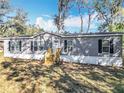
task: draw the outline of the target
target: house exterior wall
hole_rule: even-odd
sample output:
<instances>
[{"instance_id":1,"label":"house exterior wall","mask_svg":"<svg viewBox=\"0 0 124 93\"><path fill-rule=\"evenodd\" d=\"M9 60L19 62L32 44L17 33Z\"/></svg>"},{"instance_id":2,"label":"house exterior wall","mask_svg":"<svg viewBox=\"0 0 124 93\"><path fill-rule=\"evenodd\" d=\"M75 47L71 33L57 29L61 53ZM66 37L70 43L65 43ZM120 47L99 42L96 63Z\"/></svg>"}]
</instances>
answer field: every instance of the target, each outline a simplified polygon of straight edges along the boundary
<instances>
[{"instance_id":1,"label":"house exterior wall","mask_svg":"<svg viewBox=\"0 0 124 93\"><path fill-rule=\"evenodd\" d=\"M122 46L121 44L122 40L121 42L122 37L120 36L110 36L112 37L108 36L110 37L92 37L76 38L63 38L62 41L61 46L64 47L64 40L72 41L73 43L73 50L71 51L69 51L65 53L63 48L62 53L62 54L71 55L76 55L91 56L97 56L102 57L102 56L117 57L121 57L122 55ZM101 40L99 39L103 40L107 40L111 41L109 40L113 39L114 49L114 53L99 53L98 50L98 40Z\"/></svg>"},{"instance_id":2,"label":"house exterior wall","mask_svg":"<svg viewBox=\"0 0 124 93\"><path fill-rule=\"evenodd\" d=\"M32 39L16 39L11 40L13 41L21 40L22 42L22 51L20 52L14 51L16 52L11 53L8 48L8 43L10 40L4 40L4 56L7 57L17 58L28 59L34 59L43 60L44 56L44 54L49 47L53 49L53 52L55 52L56 48L62 48L61 56L61 60L69 62L85 63L92 64L96 64L112 66L113 65L118 66L122 66L122 48L122 36L111 36L93 37L84 37L80 38L68 37L61 38L61 37L49 34L42 34ZM98 40L100 39L104 40L108 40L113 39L114 47L114 52L113 54L107 53L98 53ZM31 51L31 41L42 41L44 49L40 51L41 50L35 51ZM72 51L64 52L64 40L71 41L73 42L72 48L73 47Z\"/></svg>"},{"instance_id":3,"label":"house exterior wall","mask_svg":"<svg viewBox=\"0 0 124 93\"><path fill-rule=\"evenodd\" d=\"M109 36L105 37L92 37L76 38L62 38L61 45L63 48L64 46L64 40L73 41L73 49L72 51L64 52L64 49L62 49L62 53L61 58L63 61L70 62L82 63L89 64L97 64L105 66L122 66L123 62L122 57L122 36ZM113 39L113 45L114 43L113 49L114 47L114 53L99 53L98 50L98 41L99 39L104 40L109 40Z\"/></svg>"},{"instance_id":4,"label":"house exterior wall","mask_svg":"<svg viewBox=\"0 0 124 93\"><path fill-rule=\"evenodd\" d=\"M52 48L54 53L56 49L57 48L59 47L59 43L57 44L54 43L55 40L59 40L60 43L60 41L59 37L48 34L44 34L42 35L35 37L37 38L29 39L21 39L23 38L19 39L5 40L4 41L4 57L20 58L25 59L35 59L42 60L44 56L44 54L48 48ZM9 41L13 41L14 42L18 41L22 41L22 46L21 51L17 51L15 50L14 52L10 52L9 49ZM39 46L39 41L41 41L42 44L43 42L43 50L39 50L39 47L38 48L38 50L36 51L31 51L31 41L36 41L38 42L38 46Z\"/></svg>"}]
</instances>

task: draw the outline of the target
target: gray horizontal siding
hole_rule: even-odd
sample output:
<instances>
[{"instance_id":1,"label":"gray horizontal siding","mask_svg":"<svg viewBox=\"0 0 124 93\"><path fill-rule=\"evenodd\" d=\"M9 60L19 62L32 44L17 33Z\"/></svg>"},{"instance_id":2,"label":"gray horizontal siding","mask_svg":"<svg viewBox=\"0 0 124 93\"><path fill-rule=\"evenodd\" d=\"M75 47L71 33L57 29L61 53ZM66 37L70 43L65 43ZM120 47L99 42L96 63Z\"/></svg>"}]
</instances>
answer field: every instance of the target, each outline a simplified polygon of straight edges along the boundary
<instances>
[{"instance_id":1,"label":"gray horizontal siding","mask_svg":"<svg viewBox=\"0 0 124 93\"><path fill-rule=\"evenodd\" d=\"M62 54L73 55L77 55L92 56L101 56L99 57L104 56L118 57L122 56L121 54L122 50L121 43L121 38L123 37L119 36L114 36L108 37L109 36L105 37L95 37L81 38L63 38L62 41L62 47L64 47L64 40L72 40L73 42L73 50L70 52L64 53L64 49L62 50ZM100 39L105 40L109 40L113 39L114 47L114 52L113 54L107 53L98 53L98 40Z\"/></svg>"},{"instance_id":2,"label":"gray horizontal siding","mask_svg":"<svg viewBox=\"0 0 124 93\"><path fill-rule=\"evenodd\" d=\"M43 41L44 43L44 50L47 50L49 47L53 49L53 52L55 52L56 48L61 47L62 49L62 53L60 54L65 55L73 55L77 56L81 55L88 56L100 56L98 57L106 56L117 57L121 57L122 55L122 37L120 35L116 36L112 36L98 37L99 36L95 37L84 37L80 38L74 37L66 37L64 38L48 34L46 34L38 36L33 39L24 39L22 38L17 40L21 40L22 42L22 51L17 53L16 52L16 51L13 53L18 54L38 54L38 55L42 54L42 51L38 51L34 52L31 51L31 41ZM114 41L114 52L113 54L107 53L98 53L98 41L99 39L103 39L108 40L113 39ZM65 53L64 50L64 40L72 40L73 44L73 50L70 52ZM8 52L8 45L7 45L9 40L5 40L6 42L5 46L6 46L4 50L6 49L6 52L4 53L9 53L11 54L9 50ZM58 44L55 44L55 40L58 40ZM13 41L16 41L16 39L13 39ZM60 46L59 44L60 42Z\"/></svg>"}]
</instances>

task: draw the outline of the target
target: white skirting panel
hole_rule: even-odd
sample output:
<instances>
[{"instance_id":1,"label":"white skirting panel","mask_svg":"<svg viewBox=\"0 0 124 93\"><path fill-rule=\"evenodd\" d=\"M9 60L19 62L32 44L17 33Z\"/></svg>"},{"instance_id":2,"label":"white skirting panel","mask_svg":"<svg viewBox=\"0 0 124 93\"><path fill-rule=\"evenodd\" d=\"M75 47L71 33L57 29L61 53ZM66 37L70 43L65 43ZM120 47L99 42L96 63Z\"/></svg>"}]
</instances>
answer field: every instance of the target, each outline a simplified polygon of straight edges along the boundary
<instances>
[{"instance_id":1,"label":"white skirting panel","mask_svg":"<svg viewBox=\"0 0 124 93\"><path fill-rule=\"evenodd\" d=\"M44 55L40 54L4 54L4 57L19 58L22 59L33 59L42 60L44 57Z\"/></svg>"},{"instance_id":2,"label":"white skirting panel","mask_svg":"<svg viewBox=\"0 0 124 93\"><path fill-rule=\"evenodd\" d=\"M80 56L66 55L61 55L61 58L63 61L70 62L82 63L89 64L93 64L97 65L98 64L104 66L116 66L121 67L123 62L122 58L120 57L104 57L90 56Z\"/></svg>"},{"instance_id":3,"label":"white skirting panel","mask_svg":"<svg viewBox=\"0 0 124 93\"><path fill-rule=\"evenodd\" d=\"M122 58L120 57L104 57L90 56L81 56L67 55L61 55L61 60L68 62L82 63L89 64L93 64L97 65L98 64L104 66L116 66L121 67L123 62L122 63ZM32 59L43 60L44 56L44 54L13 54L5 53L4 56L5 57L19 58L24 59Z\"/></svg>"}]
</instances>

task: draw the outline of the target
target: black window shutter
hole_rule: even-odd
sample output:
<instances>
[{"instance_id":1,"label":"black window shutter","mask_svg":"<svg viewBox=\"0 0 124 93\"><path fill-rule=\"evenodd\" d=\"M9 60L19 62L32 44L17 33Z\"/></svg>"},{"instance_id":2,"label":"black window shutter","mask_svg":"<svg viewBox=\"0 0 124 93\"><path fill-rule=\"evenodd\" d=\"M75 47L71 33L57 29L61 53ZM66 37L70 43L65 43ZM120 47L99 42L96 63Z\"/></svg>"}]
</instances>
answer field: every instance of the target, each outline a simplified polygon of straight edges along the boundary
<instances>
[{"instance_id":1,"label":"black window shutter","mask_svg":"<svg viewBox=\"0 0 124 93\"><path fill-rule=\"evenodd\" d=\"M64 40L64 52L67 52L67 40Z\"/></svg>"},{"instance_id":2,"label":"black window shutter","mask_svg":"<svg viewBox=\"0 0 124 93\"><path fill-rule=\"evenodd\" d=\"M37 51L38 50L38 46L37 41L34 41L34 51Z\"/></svg>"},{"instance_id":3,"label":"black window shutter","mask_svg":"<svg viewBox=\"0 0 124 93\"><path fill-rule=\"evenodd\" d=\"M11 42L9 40L9 47L8 48L10 52L11 50Z\"/></svg>"},{"instance_id":4,"label":"black window shutter","mask_svg":"<svg viewBox=\"0 0 124 93\"><path fill-rule=\"evenodd\" d=\"M110 53L114 53L114 49L113 40L114 39L110 40Z\"/></svg>"},{"instance_id":5,"label":"black window shutter","mask_svg":"<svg viewBox=\"0 0 124 93\"><path fill-rule=\"evenodd\" d=\"M21 52L21 47L22 43L23 42L19 41L19 49Z\"/></svg>"},{"instance_id":6,"label":"black window shutter","mask_svg":"<svg viewBox=\"0 0 124 93\"><path fill-rule=\"evenodd\" d=\"M98 41L98 53L102 53L102 40L100 38Z\"/></svg>"},{"instance_id":7,"label":"black window shutter","mask_svg":"<svg viewBox=\"0 0 124 93\"><path fill-rule=\"evenodd\" d=\"M33 41L31 41L31 51L33 51Z\"/></svg>"}]
</instances>

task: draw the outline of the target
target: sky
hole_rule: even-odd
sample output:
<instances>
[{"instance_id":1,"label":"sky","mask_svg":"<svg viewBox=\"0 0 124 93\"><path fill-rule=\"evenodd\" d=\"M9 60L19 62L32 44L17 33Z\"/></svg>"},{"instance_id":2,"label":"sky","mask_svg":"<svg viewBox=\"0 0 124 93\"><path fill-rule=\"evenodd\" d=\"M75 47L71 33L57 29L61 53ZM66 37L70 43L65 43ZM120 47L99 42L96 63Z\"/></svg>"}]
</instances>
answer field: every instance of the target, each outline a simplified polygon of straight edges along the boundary
<instances>
[{"instance_id":1,"label":"sky","mask_svg":"<svg viewBox=\"0 0 124 93\"><path fill-rule=\"evenodd\" d=\"M21 8L28 13L29 21L32 23L34 23L37 17L41 17L41 16L45 17L46 16L47 18L48 15L52 17L57 13L57 0L11 0L11 6L14 8Z\"/></svg>"},{"instance_id":2,"label":"sky","mask_svg":"<svg viewBox=\"0 0 124 93\"><path fill-rule=\"evenodd\" d=\"M45 29L43 30L54 31L58 30L56 28L56 27L53 22L54 15L58 14L57 13L57 6L58 0L10 0L10 4L13 8L13 9L17 8L21 8L22 9L28 13L28 24L34 24L39 27ZM72 11L71 11L69 16L65 21L65 30L71 32L79 32L80 30L80 16L76 13L78 12L74 10ZM91 22L90 31L92 32L96 32L97 26L99 26L95 24L98 24L97 20L92 20ZM86 11L84 10L84 16L83 14L84 20L84 30L86 30L88 21L88 17L87 13L85 13ZM95 17L96 13L95 12L92 16L92 18Z\"/></svg>"}]
</instances>

